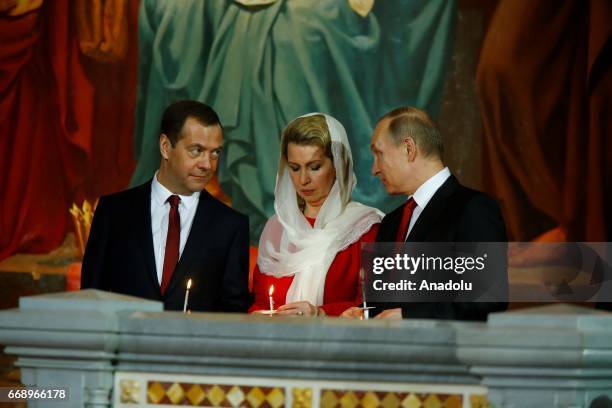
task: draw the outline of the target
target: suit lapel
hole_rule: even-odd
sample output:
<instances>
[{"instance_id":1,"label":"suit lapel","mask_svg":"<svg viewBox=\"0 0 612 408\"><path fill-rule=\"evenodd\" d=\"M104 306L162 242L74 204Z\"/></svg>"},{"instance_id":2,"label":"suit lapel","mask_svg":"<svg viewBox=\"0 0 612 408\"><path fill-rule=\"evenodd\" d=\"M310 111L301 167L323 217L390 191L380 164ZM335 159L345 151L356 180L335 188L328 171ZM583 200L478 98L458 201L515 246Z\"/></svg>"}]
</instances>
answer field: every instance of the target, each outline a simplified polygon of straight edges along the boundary
<instances>
[{"instance_id":1,"label":"suit lapel","mask_svg":"<svg viewBox=\"0 0 612 408\"><path fill-rule=\"evenodd\" d=\"M141 197L138 201L135 216L142 218L134 225L143 225L145 228L138 228L137 237L138 235L138 242L146 264L147 274L154 288L159 292L160 289L155 262L155 257L152 233L151 210L151 181L142 186L142 192Z\"/></svg>"},{"instance_id":2,"label":"suit lapel","mask_svg":"<svg viewBox=\"0 0 612 408\"><path fill-rule=\"evenodd\" d=\"M195 256L202 248L202 244L206 239L206 234L209 224L212 220L213 216L212 206L214 198L205 190L203 190L198 201L198 205L190 231L185 246L175 270L170 281L168 288L165 293L172 293L175 287L186 278L186 274Z\"/></svg>"},{"instance_id":3,"label":"suit lapel","mask_svg":"<svg viewBox=\"0 0 612 408\"><path fill-rule=\"evenodd\" d=\"M426 242L428 233L430 231L431 227L436 221L441 213L448 204L447 200L454 192L458 184L457 180L452 174L434 194L420 215L408 236L407 241L418 242Z\"/></svg>"},{"instance_id":4,"label":"suit lapel","mask_svg":"<svg viewBox=\"0 0 612 408\"><path fill-rule=\"evenodd\" d=\"M379 242L395 242L398 230L401 222L401 219L405 203L389 213L385 216L380 226L376 241Z\"/></svg>"}]
</instances>

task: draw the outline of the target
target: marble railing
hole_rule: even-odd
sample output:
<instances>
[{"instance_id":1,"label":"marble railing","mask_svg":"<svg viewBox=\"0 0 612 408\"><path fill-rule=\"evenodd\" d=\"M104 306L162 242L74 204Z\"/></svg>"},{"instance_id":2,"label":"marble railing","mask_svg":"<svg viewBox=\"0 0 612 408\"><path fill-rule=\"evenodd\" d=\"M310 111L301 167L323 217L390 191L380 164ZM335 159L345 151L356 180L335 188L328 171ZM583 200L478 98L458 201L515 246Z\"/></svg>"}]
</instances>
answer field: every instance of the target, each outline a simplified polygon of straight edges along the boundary
<instances>
[{"instance_id":1,"label":"marble railing","mask_svg":"<svg viewBox=\"0 0 612 408\"><path fill-rule=\"evenodd\" d=\"M612 399L612 314L563 304L489 315L488 323L421 320L387 321L360 321L329 318L274 317L231 314L163 312L161 303L92 290L20 298L20 308L0 311L0 344L7 345L6 352L17 356L23 384L30 387L65 387L68 391L68 400L58 403L40 400L29 400L29 406L96 407L176 406L320 407L607 407Z\"/></svg>"}]
</instances>

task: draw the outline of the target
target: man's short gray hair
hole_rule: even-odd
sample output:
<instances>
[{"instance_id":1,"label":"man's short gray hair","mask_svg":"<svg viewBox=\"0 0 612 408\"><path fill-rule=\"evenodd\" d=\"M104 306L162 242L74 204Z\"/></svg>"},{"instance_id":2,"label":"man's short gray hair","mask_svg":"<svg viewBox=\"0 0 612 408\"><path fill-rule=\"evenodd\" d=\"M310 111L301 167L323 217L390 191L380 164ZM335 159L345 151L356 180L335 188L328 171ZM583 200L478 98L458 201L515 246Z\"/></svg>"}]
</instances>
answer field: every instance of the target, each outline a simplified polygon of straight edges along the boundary
<instances>
[{"instance_id":1,"label":"man's short gray hair","mask_svg":"<svg viewBox=\"0 0 612 408\"><path fill-rule=\"evenodd\" d=\"M413 138L417 146L423 153L426 158L432 155L442 158L443 150L443 145L441 135L437 126L425 111L412 107L406 106L397 108L389 112L379 119L378 122L386 119L390 119L388 127L390 136L396 145L400 144L408 135Z\"/></svg>"}]
</instances>

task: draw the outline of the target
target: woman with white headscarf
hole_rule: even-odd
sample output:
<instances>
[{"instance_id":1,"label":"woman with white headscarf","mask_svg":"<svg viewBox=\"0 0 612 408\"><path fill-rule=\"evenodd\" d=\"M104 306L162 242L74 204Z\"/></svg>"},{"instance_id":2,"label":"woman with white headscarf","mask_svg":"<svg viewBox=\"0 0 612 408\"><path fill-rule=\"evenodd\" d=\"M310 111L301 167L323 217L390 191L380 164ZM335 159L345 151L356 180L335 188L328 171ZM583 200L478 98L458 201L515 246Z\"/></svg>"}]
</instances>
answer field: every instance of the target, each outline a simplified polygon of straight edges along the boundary
<instances>
[{"instance_id":1,"label":"woman with white headscarf","mask_svg":"<svg viewBox=\"0 0 612 408\"><path fill-rule=\"evenodd\" d=\"M351 151L344 127L333 117L315 112L293 120L283 131L281 145L281 154L275 190L275 215L268 220L260 238L258 262L253 275L253 290L255 299L250 311L255 312L270 309L269 298L272 286L273 303L278 314L309 315L339 315L347 308L361 303L361 288L359 275L361 242L374 242L379 222L383 214L376 209L351 201L351 194L356 182L353 167Z\"/></svg>"}]
</instances>

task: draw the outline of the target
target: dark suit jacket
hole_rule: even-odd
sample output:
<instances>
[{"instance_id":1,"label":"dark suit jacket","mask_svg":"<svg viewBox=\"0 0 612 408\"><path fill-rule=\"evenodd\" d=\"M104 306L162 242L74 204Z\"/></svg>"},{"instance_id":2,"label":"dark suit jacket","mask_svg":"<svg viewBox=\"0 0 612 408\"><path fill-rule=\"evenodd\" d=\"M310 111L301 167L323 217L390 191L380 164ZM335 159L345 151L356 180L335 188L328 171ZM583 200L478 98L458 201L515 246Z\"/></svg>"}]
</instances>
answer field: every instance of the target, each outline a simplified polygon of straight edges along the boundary
<instances>
[{"instance_id":1,"label":"dark suit jacket","mask_svg":"<svg viewBox=\"0 0 612 408\"><path fill-rule=\"evenodd\" d=\"M497 202L485 194L461 185L452 174L437 191L428 203L407 237L407 242L507 242L505 225ZM507 303L469 303L449 302L447 303L396 303L378 304L378 312L383 309L402 307L402 316L408 318L450 319L469 320L486 320L487 314L494 311L503 310L507 307ZM378 242L395 242L403 210L403 205L383 217L376 240ZM504 268L504 279L508 279Z\"/></svg>"},{"instance_id":2,"label":"dark suit jacket","mask_svg":"<svg viewBox=\"0 0 612 408\"><path fill-rule=\"evenodd\" d=\"M140 186L101 198L96 209L82 267L81 287L98 289L162 301L166 310L182 310L187 280L193 278L189 301L189 309L196 311L246 312L250 303L248 288L248 217L228 207L202 190L188 239L168 287L162 297L155 264L151 222L151 181Z\"/></svg>"}]
</instances>

